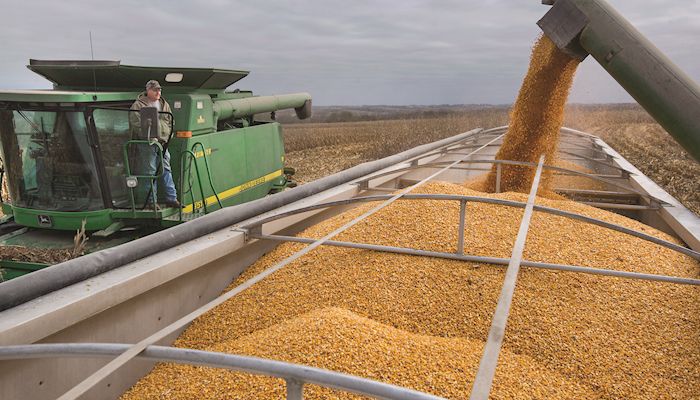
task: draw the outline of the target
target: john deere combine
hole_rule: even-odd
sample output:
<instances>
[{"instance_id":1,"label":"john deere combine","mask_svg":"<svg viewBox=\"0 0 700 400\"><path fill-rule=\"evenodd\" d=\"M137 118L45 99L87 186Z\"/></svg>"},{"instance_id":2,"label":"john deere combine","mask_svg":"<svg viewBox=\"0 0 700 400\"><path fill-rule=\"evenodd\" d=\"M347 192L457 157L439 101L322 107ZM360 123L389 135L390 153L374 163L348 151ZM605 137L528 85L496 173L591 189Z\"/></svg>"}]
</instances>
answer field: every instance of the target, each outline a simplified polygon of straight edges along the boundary
<instances>
[{"instance_id":1,"label":"john deere combine","mask_svg":"<svg viewBox=\"0 0 700 400\"><path fill-rule=\"evenodd\" d=\"M53 91L0 91L0 139L4 169L0 172L5 194L0 200L4 216L0 225L0 245L49 250L74 249L74 233L82 228L89 237L84 250L88 252L113 246L194 218L224 207L263 197L292 185L291 170L285 169L282 131L279 123L255 121L255 115L293 108L301 119L311 115L311 96L306 93L271 96L255 96L249 91L225 91L228 87L246 76L249 72L206 68L169 68L128 66L116 61L30 61L28 68L54 83ZM181 209L162 207L149 203L143 192L151 189L163 170L162 158L155 176L138 173L138 147L156 146L156 152L161 159L166 147L171 155L170 163ZM147 107L139 111L129 109L150 79L158 80L162 86L163 97L171 104L172 114ZM47 262L17 261L18 257L0 260L0 271L5 280L47 266ZM149 116L166 122L172 133L166 143L153 142Z\"/></svg>"}]
</instances>

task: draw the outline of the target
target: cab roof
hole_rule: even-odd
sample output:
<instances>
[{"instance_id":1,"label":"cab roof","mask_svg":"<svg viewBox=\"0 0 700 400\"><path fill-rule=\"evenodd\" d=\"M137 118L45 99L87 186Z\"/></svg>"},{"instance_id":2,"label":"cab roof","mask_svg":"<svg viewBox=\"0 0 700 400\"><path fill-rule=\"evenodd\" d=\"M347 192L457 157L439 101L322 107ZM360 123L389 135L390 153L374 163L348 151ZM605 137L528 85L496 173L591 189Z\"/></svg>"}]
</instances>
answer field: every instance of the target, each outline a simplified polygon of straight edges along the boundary
<instances>
[{"instance_id":1,"label":"cab roof","mask_svg":"<svg viewBox=\"0 0 700 400\"><path fill-rule=\"evenodd\" d=\"M52 90L2 90L0 93L0 102L48 103L84 103L103 102L126 101L135 101L140 92L136 91L126 92L99 92Z\"/></svg>"},{"instance_id":2,"label":"cab roof","mask_svg":"<svg viewBox=\"0 0 700 400\"><path fill-rule=\"evenodd\" d=\"M248 75L249 71L230 70L209 68L153 67L122 65L120 61L95 60L91 61L79 60L42 60L30 59L29 69L54 83L55 88L64 90L107 91L143 91L146 82L152 79L158 80L162 87L183 90L195 90L200 89L221 91Z\"/></svg>"}]
</instances>

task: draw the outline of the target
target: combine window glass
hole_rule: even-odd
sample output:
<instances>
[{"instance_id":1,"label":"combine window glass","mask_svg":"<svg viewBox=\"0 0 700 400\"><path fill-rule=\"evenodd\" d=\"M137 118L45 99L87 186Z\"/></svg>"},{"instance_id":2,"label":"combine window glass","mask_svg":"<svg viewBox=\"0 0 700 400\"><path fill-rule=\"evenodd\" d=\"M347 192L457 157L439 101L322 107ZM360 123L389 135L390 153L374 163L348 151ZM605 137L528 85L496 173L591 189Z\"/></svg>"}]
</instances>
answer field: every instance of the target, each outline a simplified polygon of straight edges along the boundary
<instances>
[{"instance_id":1,"label":"combine window glass","mask_svg":"<svg viewBox=\"0 0 700 400\"><path fill-rule=\"evenodd\" d=\"M89 142L84 113L75 111L7 111L0 111L0 137L6 169L6 177L11 199L15 206L52 211L90 211L104 208L94 157Z\"/></svg>"},{"instance_id":2,"label":"combine window glass","mask_svg":"<svg viewBox=\"0 0 700 400\"><path fill-rule=\"evenodd\" d=\"M129 120L129 111L117 109L94 109L92 114L96 130L99 138L101 151L104 165L106 172L106 179L111 192L113 206L119 208L126 208L130 207L129 193L125 183L126 171L124 152L126 142L131 139L133 128L130 127Z\"/></svg>"},{"instance_id":3,"label":"combine window glass","mask_svg":"<svg viewBox=\"0 0 700 400\"><path fill-rule=\"evenodd\" d=\"M138 168L144 161L143 156L139 156L139 149L148 148L146 144L127 143L133 139L138 139L140 135L140 121L139 112L127 109L131 103L120 108L96 108L92 110L92 116L99 141L102 160L106 173L106 179L110 189L112 200L112 205L117 208L131 208L131 199L129 190L126 185L127 169L127 161L130 175L139 173ZM160 113L161 129L167 128L168 132L172 131L172 116L167 113ZM142 206L147 195L141 190L136 190L134 194L137 202L136 206ZM139 180L139 189L147 187L147 180Z\"/></svg>"}]
</instances>

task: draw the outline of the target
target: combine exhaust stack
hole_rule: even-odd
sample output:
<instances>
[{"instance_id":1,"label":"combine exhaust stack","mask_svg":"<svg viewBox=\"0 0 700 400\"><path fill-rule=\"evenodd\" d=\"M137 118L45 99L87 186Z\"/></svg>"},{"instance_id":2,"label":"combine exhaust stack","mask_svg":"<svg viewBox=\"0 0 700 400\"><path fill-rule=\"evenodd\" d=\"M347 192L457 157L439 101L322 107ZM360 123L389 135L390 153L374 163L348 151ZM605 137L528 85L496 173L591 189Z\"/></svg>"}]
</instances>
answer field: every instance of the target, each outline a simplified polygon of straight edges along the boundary
<instances>
[{"instance_id":1,"label":"combine exhaust stack","mask_svg":"<svg viewBox=\"0 0 700 400\"><path fill-rule=\"evenodd\" d=\"M545 35L551 39L557 46L572 57L582 60L590 53L608 73L694 158L700 162L700 133L697 127L700 120L700 87L604 0L543 0L542 4L553 5L552 9L538 22Z\"/></svg>"}]
</instances>

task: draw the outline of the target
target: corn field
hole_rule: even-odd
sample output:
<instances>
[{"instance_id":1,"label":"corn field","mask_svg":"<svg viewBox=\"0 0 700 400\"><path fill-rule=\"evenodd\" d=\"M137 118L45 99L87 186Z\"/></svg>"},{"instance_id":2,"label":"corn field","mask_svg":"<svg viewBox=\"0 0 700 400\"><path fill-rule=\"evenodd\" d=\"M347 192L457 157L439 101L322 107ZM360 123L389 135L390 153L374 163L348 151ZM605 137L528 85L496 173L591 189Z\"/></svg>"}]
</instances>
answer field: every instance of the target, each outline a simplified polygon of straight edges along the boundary
<instances>
[{"instance_id":1,"label":"corn field","mask_svg":"<svg viewBox=\"0 0 700 400\"><path fill-rule=\"evenodd\" d=\"M420 112L413 118L327 123L291 124L284 127L288 166L296 168L296 178L301 183L305 183L359 164L391 155L425 143L431 142L479 127L489 128L508 124L508 107L485 107L481 109L469 110L434 117L423 117ZM696 214L700 214L700 165L693 159L641 108L631 105L571 105L566 108L564 120L565 126L585 131L599 136L658 184Z\"/></svg>"}]
</instances>

